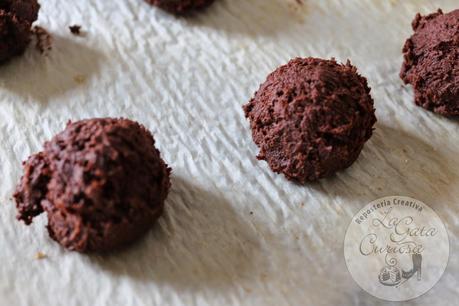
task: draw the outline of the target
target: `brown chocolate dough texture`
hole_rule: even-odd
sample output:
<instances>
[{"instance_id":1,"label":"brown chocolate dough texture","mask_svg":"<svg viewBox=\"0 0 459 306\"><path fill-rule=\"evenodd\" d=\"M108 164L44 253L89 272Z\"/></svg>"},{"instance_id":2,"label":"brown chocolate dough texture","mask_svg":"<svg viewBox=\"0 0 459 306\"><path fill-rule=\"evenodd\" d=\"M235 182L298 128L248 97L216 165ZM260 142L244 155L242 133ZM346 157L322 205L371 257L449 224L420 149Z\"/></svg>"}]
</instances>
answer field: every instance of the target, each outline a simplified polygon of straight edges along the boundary
<instances>
[{"instance_id":1,"label":"brown chocolate dough texture","mask_svg":"<svg viewBox=\"0 0 459 306\"><path fill-rule=\"evenodd\" d=\"M212 4L215 0L146 0L147 2L173 14L178 15L185 15L194 11L202 10Z\"/></svg>"},{"instance_id":2,"label":"brown chocolate dough texture","mask_svg":"<svg viewBox=\"0 0 459 306\"><path fill-rule=\"evenodd\" d=\"M24 52L30 41L32 23L37 19L40 6L36 0L0 0L0 64Z\"/></svg>"},{"instance_id":3,"label":"brown chocolate dough texture","mask_svg":"<svg viewBox=\"0 0 459 306\"><path fill-rule=\"evenodd\" d=\"M277 173L282 173L290 180L303 183L330 176L336 172L350 166L358 157L365 143L371 136L376 120L372 97L366 79L358 74L356 68L350 64L338 64L334 59L328 60L313 58L296 58L271 73L248 104L244 105L245 116L249 119L254 141L260 149L258 159L267 161L272 170Z\"/></svg>"},{"instance_id":4,"label":"brown chocolate dough texture","mask_svg":"<svg viewBox=\"0 0 459 306\"><path fill-rule=\"evenodd\" d=\"M439 10L438 12L425 16L417 15L412 24L414 34L407 40L403 49L404 55L404 62L401 71L400 76L405 83L413 85L415 96L415 103L420 106L426 109L445 116L455 116L459 115L459 9L446 14Z\"/></svg>"},{"instance_id":5,"label":"brown chocolate dough texture","mask_svg":"<svg viewBox=\"0 0 459 306\"><path fill-rule=\"evenodd\" d=\"M156 219L161 215L170 185L170 169L161 158L152 135L144 126L127 119L100 118L68 123L67 128L44 144L44 150L31 156L24 164L24 173L14 195L18 212L18 219L30 224L33 218L43 212L47 212L49 235L56 241L68 249L83 252L102 252L109 251L134 241L152 227Z\"/></svg>"}]
</instances>

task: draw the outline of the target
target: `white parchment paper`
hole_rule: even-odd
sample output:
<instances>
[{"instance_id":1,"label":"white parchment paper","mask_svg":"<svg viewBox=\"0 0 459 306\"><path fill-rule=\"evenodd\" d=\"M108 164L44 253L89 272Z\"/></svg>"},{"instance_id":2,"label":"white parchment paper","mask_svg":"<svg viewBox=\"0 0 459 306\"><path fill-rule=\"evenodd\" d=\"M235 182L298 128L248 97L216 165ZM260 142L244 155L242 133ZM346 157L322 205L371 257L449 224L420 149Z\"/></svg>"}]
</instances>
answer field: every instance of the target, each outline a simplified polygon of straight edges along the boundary
<instances>
[{"instance_id":1,"label":"white parchment paper","mask_svg":"<svg viewBox=\"0 0 459 306\"><path fill-rule=\"evenodd\" d=\"M412 196L430 205L444 221L450 237L451 256L445 275L431 291L405 305L457 305L459 293L459 261L457 257L459 232L459 122L435 115L413 105L411 89L403 87L398 75L402 60L401 49L411 30L410 24L416 12L429 13L440 7L447 11L459 7L457 0L304 0L301 6L294 0L219 0L205 13L186 19L177 19L138 0L78 1L43 0L38 24L48 29L54 39L52 52L46 58L31 47L24 56L0 67L0 305L382 305L391 305L372 297L357 286L346 269L343 254L344 233L354 213L371 201L389 195ZM64 128L66 121L101 116L127 117L141 122L153 131L163 158L173 167L172 189L168 198L166 213L144 239L123 252L107 257L88 256L66 251L48 237L45 216L40 216L29 228L15 220L16 213L11 196L22 171L21 161L42 148L42 143ZM271 70L297 56L335 57L342 62L349 58L369 80L379 120L373 138L368 142L359 159L351 168L329 179L300 187L271 172L266 164L256 160L257 148L252 142L248 125L241 109ZM80 23L87 34L84 38L71 35L67 26ZM41 260L34 259L36 252L43 252L47 257Z\"/></svg>"}]
</instances>

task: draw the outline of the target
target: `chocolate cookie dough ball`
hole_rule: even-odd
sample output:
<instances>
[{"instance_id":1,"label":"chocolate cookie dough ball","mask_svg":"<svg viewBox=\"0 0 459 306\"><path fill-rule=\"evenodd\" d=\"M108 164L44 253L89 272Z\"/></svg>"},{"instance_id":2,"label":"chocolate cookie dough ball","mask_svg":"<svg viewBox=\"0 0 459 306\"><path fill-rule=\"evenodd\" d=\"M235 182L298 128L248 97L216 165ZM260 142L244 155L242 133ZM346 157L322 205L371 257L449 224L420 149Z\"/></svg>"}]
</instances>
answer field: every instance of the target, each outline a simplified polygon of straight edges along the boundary
<instances>
[{"instance_id":1,"label":"chocolate cookie dough ball","mask_svg":"<svg viewBox=\"0 0 459 306\"><path fill-rule=\"evenodd\" d=\"M405 83L413 86L415 94L415 103L429 110L445 116L455 116L459 115L459 9L446 14L440 10L437 12L424 17L418 14L412 23L412 27L415 33L406 42L403 50L404 54L404 62L401 71L400 76Z\"/></svg>"},{"instance_id":2,"label":"chocolate cookie dough ball","mask_svg":"<svg viewBox=\"0 0 459 306\"><path fill-rule=\"evenodd\" d=\"M250 102L243 107L251 126L253 139L260 149L258 159L267 161L272 170L277 173L283 173L288 179L302 183L330 176L339 170L349 167L358 157L365 143L372 135L373 126L376 121L372 98L366 81L349 62L345 65L339 64L334 60L325 60L313 58L298 58L272 72Z\"/></svg>"},{"instance_id":3,"label":"chocolate cookie dough ball","mask_svg":"<svg viewBox=\"0 0 459 306\"><path fill-rule=\"evenodd\" d=\"M203 9L212 4L215 0L146 0L147 2L171 13L178 15L182 15L187 14L191 12Z\"/></svg>"},{"instance_id":4,"label":"chocolate cookie dough ball","mask_svg":"<svg viewBox=\"0 0 459 306\"><path fill-rule=\"evenodd\" d=\"M13 57L23 53L30 41L32 23L38 18L39 5L37 0L0 0L0 63L4 62Z\"/></svg>"},{"instance_id":5,"label":"chocolate cookie dough ball","mask_svg":"<svg viewBox=\"0 0 459 306\"><path fill-rule=\"evenodd\" d=\"M18 218L29 225L34 217L45 211L48 218L48 230L51 237L68 249L83 252L97 252L108 251L133 241L147 231L161 214L170 185L170 170L161 158L160 153L155 147L155 142L150 132L141 125L130 120L105 118L85 120L68 124L65 130L58 134L50 141L46 143L43 151L32 156L24 163L24 173L14 195L18 211Z\"/></svg>"}]
</instances>

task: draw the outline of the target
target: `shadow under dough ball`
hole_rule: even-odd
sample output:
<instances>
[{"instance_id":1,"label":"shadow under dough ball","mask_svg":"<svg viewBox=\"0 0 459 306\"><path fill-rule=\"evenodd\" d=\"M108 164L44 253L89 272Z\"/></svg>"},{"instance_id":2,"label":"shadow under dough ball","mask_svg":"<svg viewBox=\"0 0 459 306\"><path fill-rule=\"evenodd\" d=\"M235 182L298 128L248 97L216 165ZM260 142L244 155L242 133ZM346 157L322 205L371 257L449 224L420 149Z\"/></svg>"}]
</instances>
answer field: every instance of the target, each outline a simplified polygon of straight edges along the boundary
<instances>
[{"instance_id":1,"label":"shadow under dough ball","mask_svg":"<svg viewBox=\"0 0 459 306\"><path fill-rule=\"evenodd\" d=\"M40 6L36 0L0 0L0 64L15 56L22 54L25 50L30 41L32 23L37 19Z\"/></svg>"},{"instance_id":2,"label":"shadow under dough ball","mask_svg":"<svg viewBox=\"0 0 459 306\"><path fill-rule=\"evenodd\" d=\"M404 62L401 71L400 76L405 83L413 86L415 94L415 103L420 106L426 109L445 116L455 116L459 115L459 10L455 10L445 15L440 9L438 12L425 16L418 14L413 21L412 26L414 33L406 42L403 50L404 54Z\"/></svg>"},{"instance_id":3,"label":"shadow under dough ball","mask_svg":"<svg viewBox=\"0 0 459 306\"><path fill-rule=\"evenodd\" d=\"M271 73L248 104L243 107L251 126L253 139L260 149L258 159L267 161L272 170L277 173L283 173L288 179L301 183L327 177L342 169L349 167L358 157L366 141L371 137L376 118L371 95L366 79L358 74L356 68L349 63L340 65L334 60L327 60L312 58L296 58Z\"/></svg>"},{"instance_id":4,"label":"shadow under dough ball","mask_svg":"<svg viewBox=\"0 0 459 306\"><path fill-rule=\"evenodd\" d=\"M138 123L125 119L102 118L104 119L90 119L71 123L50 141L46 142L43 151L31 156L24 164L24 173L14 195L18 211L18 219L30 224L33 218L43 212L47 213L49 235L67 249L83 252L102 252L111 250L132 242L150 229L163 210L164 203L170 187L170 170L161 158L160 153L155 147L155 141L150 132Z\"/></svg>"},{"instance_id":5,"label":"shadow under dough ball","mask_svg":"<svg viewBox=\"0 0 459 306\"><path fill-rule=\"evenodd\" d=\"M216 0L146 0L147 2L173 14L180 15L185 15L194 11L197 11L205 8L212 4Z\"/></svg>"}]
</instances>

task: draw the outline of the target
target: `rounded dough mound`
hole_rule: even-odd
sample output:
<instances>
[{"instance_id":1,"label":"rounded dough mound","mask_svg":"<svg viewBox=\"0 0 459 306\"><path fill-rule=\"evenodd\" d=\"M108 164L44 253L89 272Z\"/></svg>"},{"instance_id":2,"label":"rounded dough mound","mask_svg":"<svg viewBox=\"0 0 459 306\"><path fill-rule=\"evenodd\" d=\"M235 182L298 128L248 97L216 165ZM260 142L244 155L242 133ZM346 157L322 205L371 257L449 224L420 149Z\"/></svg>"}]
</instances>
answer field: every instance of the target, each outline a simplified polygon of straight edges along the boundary
<instances>
[{"instance_id":1,"label":"rounded dough mound","mask_svg":"<svg viewBox=\"0 0 459 306\"><path fill-rule=\"evenodd\" d=\"M338 64L335 60L327 60L312 58L298 58L272 72L250 102L244 106L245 115L250 121L253 139L260 149L258 159L267 161L272 170L277 173L283 173L288 179L303 183L320 179L329 176L342 169L349 167L358 157L366 141L371 137L374 124L376 120L372 97L366 79L357 74L357 70L349 62L345 65Z\"/></svg>"},{"instance_id":2,"label":"rounded dough mound","mask_svg":"<svg viewBox=\"0 0 459 306\"><path fill-rule=\"evenodd\" d=\"M58 134L50 141L46 143L43 151L32 156L24 164L24 173L14 195L18 211L18 219L30 224L33 218L44 211L47 213L49 234L55 240L68 249L84 252L95 252L108 251L133 241L147 231L161 214L170 185L170 170L161 158L160 153L154 146L155 142L150 132L138 123L125 119L104 118L84 120L68 124L65 130Z\"/></svg>"},{"instance_id":3,"label":"rounded dough mound","mask_svg":"<svg viewBox=\"0 0 459 306\"><path fill-rule=\"evenodd\" d=\"M415 32L406 42L403 50L404 54L404 62L401 71L400 76L405 83L413 86L415 94L415 103L420 106L426 109L445 116L455 116L459 115L459 10L455 10L445 15L440 9L438 12L425 16L417 15L412 24L413 29Z\"/></svg>"},{"instance_id":4,"label":"rounded dough mound","mask_svg":"<svg viewBox=\"0 0 459 306\"><path fill-rule=\"evenodd\" d=\"M40 6L36 0L0 0L0 64L24 52L30 41L32 23L37 19Z\"/></svg>"},{"instance_id":5,"label":"rounded dough mound","mask_svg":"<svg viewBox=\"0 0 459 306\"><path fill-rule=\"evenodd\" d=\"M147 2L171 13L178 15L182 15L190 13L190 12L200 10L205 8L212 4L215 0L146 0Z\"/></svg>"}]
</instances>

